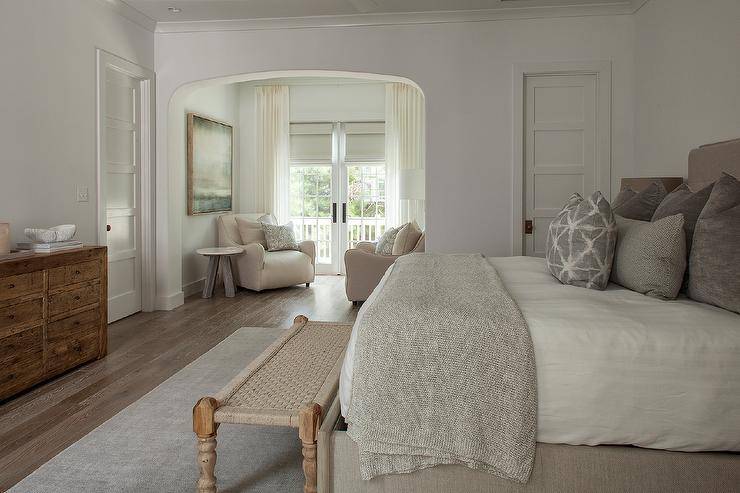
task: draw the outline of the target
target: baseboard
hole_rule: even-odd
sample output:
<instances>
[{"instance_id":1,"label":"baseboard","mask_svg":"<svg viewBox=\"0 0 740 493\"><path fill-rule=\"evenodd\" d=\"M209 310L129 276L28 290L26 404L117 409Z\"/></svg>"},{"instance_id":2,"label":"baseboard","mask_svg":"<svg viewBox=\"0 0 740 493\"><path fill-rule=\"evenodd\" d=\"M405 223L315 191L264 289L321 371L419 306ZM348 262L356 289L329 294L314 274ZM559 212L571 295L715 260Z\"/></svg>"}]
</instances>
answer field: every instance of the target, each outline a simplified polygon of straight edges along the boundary
<instances>
[{"instance_id":1,"label":"baseboard","mask_svg":"<svg viewBox=\"0 0 740 493\"><path fill-rule=\"evenodd\" d=\"M184 304L184 293L181 291L170 295L164 296L157 296L155 302L155 310L169 311L174 309Z\"/></svg>"},{"instance_id":2,"label":"baseboard","mask_svg":"<svg viewBox=\"0 0 740 493\"><path fill-rule=\"evenodd\" d=\"M197 293L202 292L205 281L205 277L186 284L182 288L182 292L184 293L184 297L187 297Z\"/></svg>"}]
</instances>

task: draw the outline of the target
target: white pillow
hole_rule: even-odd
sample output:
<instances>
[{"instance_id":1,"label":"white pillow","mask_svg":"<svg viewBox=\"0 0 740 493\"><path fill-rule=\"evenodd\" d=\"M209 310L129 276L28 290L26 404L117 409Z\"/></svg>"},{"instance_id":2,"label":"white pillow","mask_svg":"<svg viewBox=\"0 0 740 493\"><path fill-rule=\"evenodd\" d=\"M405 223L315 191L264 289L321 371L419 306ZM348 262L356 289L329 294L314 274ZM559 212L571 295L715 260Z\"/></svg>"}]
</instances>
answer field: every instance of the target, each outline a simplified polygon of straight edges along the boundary
<instances>
[{"instance_id":1,"label":"white pillow","mask_svg":"<svg viewBox=\"0 0 740 493\"><path fill-rule=\"evenodd\" d=\"M393 243L392 250L392 255L403 255L411 252L418 242L422 234L422 231L414 219L413 221L403 226L398 232Z\"/></svg>"},{"instance_id":2,"label":"white pillow","mask_svg":"<svg viewBox=\"0 0 740 493\"><path fill-rule=\"evenodd\" d=\"M262 227L262 223L271 224L275 224L275 220L271 214L265 214L257 219L256 221L237 216L236 221L242 244L245 245L252 243L261 243L266 250L268 247Z\"/></svg>"}]
</instances>

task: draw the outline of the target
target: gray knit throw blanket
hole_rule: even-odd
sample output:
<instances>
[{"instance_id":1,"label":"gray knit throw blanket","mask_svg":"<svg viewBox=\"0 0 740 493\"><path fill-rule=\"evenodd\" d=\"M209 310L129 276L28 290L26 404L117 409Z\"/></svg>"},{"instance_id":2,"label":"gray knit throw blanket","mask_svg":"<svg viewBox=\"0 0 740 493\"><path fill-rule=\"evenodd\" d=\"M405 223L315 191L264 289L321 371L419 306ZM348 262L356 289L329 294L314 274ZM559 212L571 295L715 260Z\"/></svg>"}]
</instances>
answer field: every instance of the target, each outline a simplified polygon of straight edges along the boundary
<instances>
[{"instance_id":1,"label":"gray knit throw blanket","mask_svg":"<svg viewBox=\"0 0 740 493\"><path fill-rule=\"evenodd\" d=\"M347 418L349 436L359 445L361 477L367 480L379 475L410 472L440 464L460 464L521 483L528 481L533 464L535 451L537 404L534 352L528 328L518 307L505 288L495 269L480 255L411 254L398 258L381 291L358 322L351 399Z\"/></svg>"}]
</instances>

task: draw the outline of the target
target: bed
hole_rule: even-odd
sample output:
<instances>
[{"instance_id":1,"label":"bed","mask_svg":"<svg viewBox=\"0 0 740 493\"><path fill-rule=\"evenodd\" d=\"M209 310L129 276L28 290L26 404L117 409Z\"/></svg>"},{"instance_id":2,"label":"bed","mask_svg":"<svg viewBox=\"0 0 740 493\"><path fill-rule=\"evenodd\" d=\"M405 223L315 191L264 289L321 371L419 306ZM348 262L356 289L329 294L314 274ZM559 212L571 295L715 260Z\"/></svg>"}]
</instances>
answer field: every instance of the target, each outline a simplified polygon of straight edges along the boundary
<instances>
[{"instance_id":1,"label":"bed","mask_svg":"<svg viewBox=\"0 0 740 493\"><path fill-rule=\"evenodd\" d=\"M517 257L489 259L524 315L532 337L537 365L538 415L536 459L530 481L522 485L460 466L443 465L407 474L386 475L367 481L360 480L357 447L342 429L341 408L349 403L354 336L348 347L339 395L329 410L319 435L319 489L327 492L562 491L737 491L740 480L740 357L740 315L684 298L669 302L656 300L612 284L603 292L562 285L548 274L542 259ZM737 176L740 169L740 140L709 145L691 151L689 158L689 185L693 187L713 181L723 170ZM392 271L387 272L377 289L379 293ZM373 305L373 294L363 308Z\"/></svg>"}]
</instances>

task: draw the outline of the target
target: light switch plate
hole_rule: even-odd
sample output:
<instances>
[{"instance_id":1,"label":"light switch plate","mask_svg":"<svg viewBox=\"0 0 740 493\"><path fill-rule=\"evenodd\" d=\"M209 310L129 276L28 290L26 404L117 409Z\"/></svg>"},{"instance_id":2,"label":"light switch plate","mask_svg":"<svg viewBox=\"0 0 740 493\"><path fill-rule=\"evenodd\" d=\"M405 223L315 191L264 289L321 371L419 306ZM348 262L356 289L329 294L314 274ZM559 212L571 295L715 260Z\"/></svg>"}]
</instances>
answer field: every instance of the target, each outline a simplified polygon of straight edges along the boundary
<instances>
[{"instance_id":1,"label":"light switch plate","mask_svg":"<svg viewBox=\"0 0 740 493\"><path fill-rule=\"evenodd\" d=\"M87 202L89 201L89 197L88 188L87 186L77 186L77 202Z\"/></svg>"}]
</instances>

